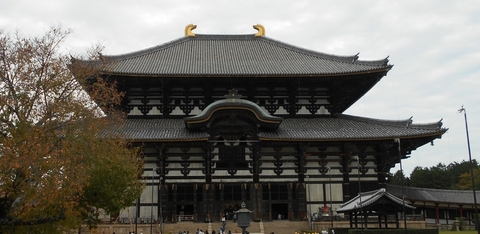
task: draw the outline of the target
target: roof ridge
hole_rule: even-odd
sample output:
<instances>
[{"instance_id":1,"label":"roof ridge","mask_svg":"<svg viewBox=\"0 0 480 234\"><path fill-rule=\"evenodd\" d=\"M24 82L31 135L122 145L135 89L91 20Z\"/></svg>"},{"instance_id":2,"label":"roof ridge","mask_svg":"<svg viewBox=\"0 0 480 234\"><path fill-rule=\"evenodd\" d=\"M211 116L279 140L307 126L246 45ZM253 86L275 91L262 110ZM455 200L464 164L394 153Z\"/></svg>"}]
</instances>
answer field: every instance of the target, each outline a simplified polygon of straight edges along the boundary
<instances>
[{"instance_id":1,"label":"roof ridge","mask_svg":"<svg viewBox=\"0 0 480 234\"><path fill-rule=\"evenodd\" d=\"M376 66L386 66L393 67L393 65L388 65L388 55L386 58L377 60L359 60L359 53L352 55L338 55L315 51L313 50L287 43L268 37L255 37L255 34L195 34L194 38L186 36L175 39L165 43L145 48L137 51L115 55L101 55L106 59L112 61L132 58L162 50L167 49L172 46L191 40L261 40L267 43L277 46L299 53L315 57L340 62Z\"/></svg>"},{"instance_id":2,"label":"roof ridge","mask_svg":"<svg viewBox=\"0 0 480 234\"><path fill-rule=\"evenodd\" d=\"M260 37L264 40L276 45L284 47L283 48L292 50L306 54L311 56L343 62L350 63L356 63L366 65L376 65L376 66L380 65L387 66L388 64L388 55L386 58L377 60L359 60L359 53L352 55L338 55L321 52L309 49L291 44L284 42L268 37ZM394 65L390 65L391 67Z\"/></svg>"},{"instance_id":3,"label":"roof ridge","mask_svg":"<svg viewBox=\"0 0 480 234\"><path fill-rule=\"evenodd\" d=\"M425 191L445 192L454 193L459 193L457 192L466 193L472 193L472 191L470 190L461 190L443 189L425 188L416 187L410 186L404 186L404 189L409 189ZM397 185L387 184L387 186L395 188L399 188L402 186Z\"/></svg>"},{"instance_id":4,"label":"roof ridge","mask_svg":"<svg viewBox=\"0 0 480 234\"><path fill-rule=\"evenodd\" d=\"M359 116L344 114L337 114L338 118L353 120L366 122L378 124L387 125L393 125L401 127L407 127L411 125L413 116L407 119L401 120L395 120L383 119L367 117L363 117Z\"/></svg>"},{"instance_id":5,"label":"roof ridge","mask_svg":"<svg viewBox=\"0 0 480 234\"><path fill-rule=\"evenodd\" d=\"M420 124L411 124L410 126L413 128L425 128L436 129L440 129L443 125L443 118L436 122L432 122Z\"/></svg>"},{"instance_id":6,"label":"roof ridge","mask_svg":"<svg viewBox=\"0 0 480 234\"><path fill-rule=\"evenodd\" d=\"M137 51L131 52L115 55L101 55L105 58L110 61L120 60L132 58L137 57L151 53L158 51L167 49L171 47L182 43L190 39L189 37L181 37L176 39L160 44L142 49Z\"/></svg>"},{"instance_id":7,"label":"roof ridge","mask_svg":"<svg viewBox=\"0 0 480 234\"><path fill-rule=\"evenodd\" d=\"M421 129L441 129L442 125L443 125L442 121L443 119L439 120L438 122L422 123L413 123L413 116L407 119L399 120L393 120L374 118L357 116L345 114L337 114L338 118L348 119L352 120L361 121L378 124L387 125L392 125L401 127L405 127Z\"/></svg>"},{"instance_id":8,"label":"roof ridge","mask_svg":"<svg viewBox=\"0 0 480 234\"><path fill-rule=\"evenodd\" d=\"M304 53L305 54L311 56L327 59L343 62L347 62L352 63L357 61L358 59L358 53L354 55L345 55L345 56L326 53L324 52L320 52L309 49L291 44L287 43L268 37L262 37L261 39L265 40L265 41L278 46L282 46L283 48L298 52Z\"/></svg>"}]
</instances>

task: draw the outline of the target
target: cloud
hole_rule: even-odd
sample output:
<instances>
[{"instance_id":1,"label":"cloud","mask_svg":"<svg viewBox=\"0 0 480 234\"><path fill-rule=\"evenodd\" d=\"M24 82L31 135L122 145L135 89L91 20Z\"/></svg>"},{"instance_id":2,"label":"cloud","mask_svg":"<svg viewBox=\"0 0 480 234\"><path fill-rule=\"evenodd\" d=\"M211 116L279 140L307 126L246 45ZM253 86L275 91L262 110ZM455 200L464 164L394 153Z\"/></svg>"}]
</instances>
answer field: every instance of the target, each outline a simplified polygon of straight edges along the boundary
<instances>
[{"instance_id":1,"label":"cloud","mask_svg":"<svg viewBox=\"0 0 480 234\"><path fill-rule=\"evenodd\" d=\"M388 56L394 67L374 88L348 110L348 114L387 119L405 119L412 116L415 123L433 122L443 118L444 126L450 129L441 140L436 140L434 146L425 146L412 152L411 158L404 160L404 169L408 175L415 166L430 167L441 162L445 164L467 158L464 119L457 111L463 104L468 112L472 152L474 156L480 154L480 94L479 90L480 84L480 2L473 0L455 1L439 0L426 0L384 1L378 0L356 1L351 0L307 1L263 0L225 1L217 0L195 1L191 0L137 1L111 1L73 0L61 1L5 0L0 5L0 28L6 31L21 30L24 34L39 35L51 26L60 24L73 28L74 32L65 42L65 50L74 53L82 53L97 42L106 46L104 54L122 54L158 45L182 37L186 24L193 23L198 25L194 32L206 34L252 34L256 32L251 26L258 23L266 26L266 36L286 43L321 52L340 55L352 55L360 52L360 60L378 60Z\"/></svg>"}]
</instances>

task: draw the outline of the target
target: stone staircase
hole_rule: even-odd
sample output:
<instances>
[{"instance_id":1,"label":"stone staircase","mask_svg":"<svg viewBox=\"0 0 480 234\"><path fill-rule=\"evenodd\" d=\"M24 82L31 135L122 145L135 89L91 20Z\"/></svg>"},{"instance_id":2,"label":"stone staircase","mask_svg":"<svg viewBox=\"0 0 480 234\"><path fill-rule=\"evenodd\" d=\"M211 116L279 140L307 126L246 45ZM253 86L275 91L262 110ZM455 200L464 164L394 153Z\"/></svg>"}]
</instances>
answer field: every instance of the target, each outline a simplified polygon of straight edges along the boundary
<instances>
[{"instance_id":1,"label":"stone staircase","mask_svg":"<svg viewBox=\"0 0 480 234\"><path fill-rule=\"evenodd\" d=\"M210 234L214 231L218 234L219 230L222 225L220 221L210 223L200 222L192 222L184 221L186 222L168 223L163 224L163 234L177 234L181 231L187 231L191 234L195 234L197 229L203 230L203 232L207 231ZM247 229L251 234L258 233L263 234L263 222L251 222L249 227ZM233 220L227 220L225 227L225 233L228 233L229 230L232 233L241 233L241 228L238 227L236 222L231 221Z\"/></svg>"},{"instance_id":2,"label":"stone staircase","mask_svg":"<svg viewBox=\"0 0 480 234\"><path fill-rule=\"evenodd\" d=\"M264 233L267 234L275 233L276 234L293 234L298 231L299 232L302 230L309 230L309 225L308 221L298 221L278 220L274 220L272 221L266 221L261 224L264 226Z\"/></svg>"},{"instance_id":3,"label":"stone staircase","mask_svg":"<svg viewBox=\"0 0 480 234\"><path fill-rule=\"evenodd\" d=\"M307 221L299 221L277 220L272 221L258 222L251 222L247 230L251 234L269 234L273 233L282 234L293 234L297 231L309 229L309 225ZM219 233L219 229L223 224L220 222L207 223L197 222L181 222L165 224L163 226L163 234L177 234L181 231L189 231L190 234L194 234L198 228L211 234L213 230L217 234ZM226 221L225 234L229 231L233 234L235 233L240 234L242 229L238 227L236 223L231 220Z\"/></svg>"},{"instance_id":4,"label":"stone staircase","mask_svg":"<svg viewBox=\"0 0 480 234\"><path fill-rule=\"evenodd\" d=\"M297 231L304 230L308 230L309 225L307 221L273 220L275 221L256 222L252 221L247 229L250 234L271 234L272 232L278 234L293 234ZM79 233L86 234L111 234L115 232L115 234L128 234L136 229L138 234L142 233L145 234L149 233L160 234L160 227L156 224L139 224L135 226L134 224L104 224L99 226L95 230L88 230L84 225ZM181 221L183 222L171 223L163 223L163 230L162 234L177 234L181 231L187 231L191 234L195 234L196 230L199 229L205 233L207 230L209 234L211 234L213 230L217 234L219 233L219 229L222 225L220 221L211 223L187 221ZM226 223L226 234L229 230L233 234L240 234L242 229L237 226L237 223L229 219ZM76 230L74 233L78 233Z\"/></svg>"}]
</instances>

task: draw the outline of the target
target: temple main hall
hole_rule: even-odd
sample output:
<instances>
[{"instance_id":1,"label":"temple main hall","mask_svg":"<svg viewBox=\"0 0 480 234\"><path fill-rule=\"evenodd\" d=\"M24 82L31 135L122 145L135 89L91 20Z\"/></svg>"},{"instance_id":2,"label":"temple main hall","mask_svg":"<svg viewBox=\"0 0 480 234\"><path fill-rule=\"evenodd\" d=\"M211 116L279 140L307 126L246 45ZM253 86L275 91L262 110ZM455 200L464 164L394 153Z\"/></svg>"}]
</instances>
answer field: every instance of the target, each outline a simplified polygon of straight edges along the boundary
<instances>
[{"instance_id":1,"label":"temple main hall","mask_svg":"<svg viewBox=\"0 0 480 234\"><path fill-rule=\"evenodd\" d=\"M128 141L143 148L144 171L141 179L147 184L143 194L131 207L120 214L120 218L138 217L144 220L175 222L184 220L203 221L217 221L224 217L231 218L243 201L252 212L252 220L271 220L275 219L306 220L309 215L321 212L327 207L331 215L343 215L334 213L342 204L358 195L360 191L369 191L385 188L391 169L402 159L409 157L414 150L440 138L447 130L440 121L432 123L414 123L412 119L388 120L348 115L343 113L384 78L392 67L387 57L373 61L361 60L358 55L344 56L322 53L267 37L263 25L254 25L253 34L198 34L194 32L196 25L187 25L184 36L163 44L121 55L103 55L97 63L104 63L103 77L117 82L119 91L126 93L119 109L128 117L118 130Z\"/></svg>"}]
</instances>

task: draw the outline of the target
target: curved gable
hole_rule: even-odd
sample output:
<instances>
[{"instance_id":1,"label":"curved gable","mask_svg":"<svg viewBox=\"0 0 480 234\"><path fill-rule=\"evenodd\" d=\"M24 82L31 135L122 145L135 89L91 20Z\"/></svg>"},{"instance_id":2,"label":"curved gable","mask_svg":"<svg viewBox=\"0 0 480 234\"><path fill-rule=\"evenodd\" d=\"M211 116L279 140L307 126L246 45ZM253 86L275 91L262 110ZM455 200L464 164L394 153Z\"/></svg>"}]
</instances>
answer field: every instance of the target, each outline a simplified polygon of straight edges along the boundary
<instances>
[{"instance_id":1,"label":"curved gable","mask_svg":"<svg viewBox=\"0 0 480 234\"><path fill-rule=\"evenodd\" d=\"M209 127L209 125L222 116L230 116L233 114L237 114L244 117L244 119L250 119L256 122L257 125L263 128L273 130L277 129L284 118L273 116L264 111L261 107L254 103L240 98L241 97L236 90L231 90L228 96L226 94L226 99L217 101L207 106L199 115L184 118L185 126L190 130L205 129Z\"/></svg>"}]
</instances>

